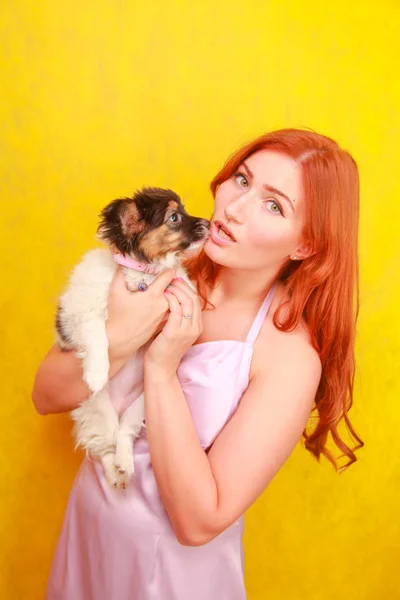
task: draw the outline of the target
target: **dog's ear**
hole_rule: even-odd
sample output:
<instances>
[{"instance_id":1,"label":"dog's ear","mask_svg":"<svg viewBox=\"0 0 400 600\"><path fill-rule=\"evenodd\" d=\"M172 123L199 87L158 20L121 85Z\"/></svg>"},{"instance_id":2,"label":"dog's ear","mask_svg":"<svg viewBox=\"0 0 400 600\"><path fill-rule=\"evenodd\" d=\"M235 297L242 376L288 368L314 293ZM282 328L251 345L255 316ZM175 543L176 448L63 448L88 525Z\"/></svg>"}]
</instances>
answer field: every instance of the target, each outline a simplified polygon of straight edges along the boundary
<instances>
[{"instance_id":1,"label":"dog's ear","mask_svg":"<svg viewBox=\"0 0 400 600\"><path fill-rule=\"evenodd\" d=\"M144 226L143 218L140 212L134 199L130 199L125 202L121 209L120 218L122 230L125 235L130 236L134 234L139 233L143 230Z\"/></svg>"},{"instance_id":2,"label":"dog's ear","mask_svg":"<svg viewBox=\"0 0 400 600\"><path fill-rule=\"evenodd\" d=\"M125 237L129 237L142 231L144 227L144 223L136 202L133 198L121 198L113 201L104 208L100 215L100 223L98 229L98 234L100 238L106 241L114 243L116 238Z\"/></svg>"}]
</instances>

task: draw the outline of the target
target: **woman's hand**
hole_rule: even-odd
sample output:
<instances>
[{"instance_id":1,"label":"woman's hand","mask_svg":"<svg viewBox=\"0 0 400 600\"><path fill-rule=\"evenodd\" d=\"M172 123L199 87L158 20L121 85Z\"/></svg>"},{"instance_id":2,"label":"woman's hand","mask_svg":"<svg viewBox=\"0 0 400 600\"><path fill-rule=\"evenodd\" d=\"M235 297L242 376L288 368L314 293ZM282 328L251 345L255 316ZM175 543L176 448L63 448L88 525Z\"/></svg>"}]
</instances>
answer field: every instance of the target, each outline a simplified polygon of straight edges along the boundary
<instances>
[{"instance_id":1,"label":"woman's hand","mask_svg":"<svg viewBox=\"0 0 400 600\"><path fill-rule=\"evenodd\" d=\"M165 291L165 297L168 302L170 312L166 323L162 330L150 346L145 355L145 368L149 368L155 373L168 377L174 377L181 360L186 351L190 348L202 332L202 310L200 297L187 283L180 279L174 279Z\"/></svg>"},{"instance_id":2,"label":"woman's hand","mask_svg":"<svg viewBox=\"0 0 400 600\"><path fill-rule=\"evenodd\" d=\"M155 278L146 291L131 292L126 287L123 269L118 269L111 285L108 301L107 335L109 343L109 354L111 366L110 375L114 374L138 349L149 341L160 329L167 319L169 308L169 304L164 293L166 288L175 274L174 270L165 271Z\"/></svg>"}]
</instances>

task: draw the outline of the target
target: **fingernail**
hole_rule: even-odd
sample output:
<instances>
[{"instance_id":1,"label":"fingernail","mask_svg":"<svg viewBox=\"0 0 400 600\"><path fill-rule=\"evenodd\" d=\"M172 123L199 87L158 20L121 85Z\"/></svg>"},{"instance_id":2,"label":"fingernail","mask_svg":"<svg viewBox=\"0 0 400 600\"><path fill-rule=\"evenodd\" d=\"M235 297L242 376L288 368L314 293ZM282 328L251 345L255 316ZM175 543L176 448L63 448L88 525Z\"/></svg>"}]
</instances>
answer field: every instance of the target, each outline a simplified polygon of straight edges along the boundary
<instances>
[{"instance_id":1,"label":"fingernail","mask_svg":"<svg viewBox=\"0 0 400 600\"><path fill-rule=\"evenodd\" d=\"M180 281L184 282L185 280L183 278L179 277L177 278L175 278L171 281Z\"/></svg>"}]
</instances>

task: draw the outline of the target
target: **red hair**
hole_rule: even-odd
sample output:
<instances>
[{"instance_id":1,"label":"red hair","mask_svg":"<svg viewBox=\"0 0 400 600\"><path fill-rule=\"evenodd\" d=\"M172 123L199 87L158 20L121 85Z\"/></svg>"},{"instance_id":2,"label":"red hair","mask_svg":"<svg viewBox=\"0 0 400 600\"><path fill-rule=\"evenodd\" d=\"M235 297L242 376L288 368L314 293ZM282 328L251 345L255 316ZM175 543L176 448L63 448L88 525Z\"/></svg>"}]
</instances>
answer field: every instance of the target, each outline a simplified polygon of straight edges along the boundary
<instances>
[{"instance_id":1,"label":"red hair","mask_svg":"<svg viewBox=\"0 0 400 600\"><path fill-rule=\"evenodd\" d=\"M312 247L313 255L301 261L287 260L277 275L284 286L288 300L278 308L274 316L274 325L283 331L294 330L302 317L307 324L312 345L318 353L322 364L322 375L316 395L313 412L318 413L316 426L311 433L304 431L305 447L319 460L322 453L336 468L336 460L327 447L328 434L347 461L343 468L357 461L354 451L364 445L350 423L348 412L352 406L355 368L354 348L356 323L359 309L358 260L359 181L357 165L349 153L341 149L334 140L311 131L292 129L285 129L261 136L232 155L210 184L214 196L220 184L230 178L245 159L256 152L268 149L285 154L301 165L306 217L303 232L304 241ZM188 264L190 276L198 282L200 295L205 299L207 289L215 284L218 268L203 252ZM345 443L338 431L338 425L343 420L351 439L351 447ZM280 320L284 308L285 317Z\"/></svg>"}]
</instances>

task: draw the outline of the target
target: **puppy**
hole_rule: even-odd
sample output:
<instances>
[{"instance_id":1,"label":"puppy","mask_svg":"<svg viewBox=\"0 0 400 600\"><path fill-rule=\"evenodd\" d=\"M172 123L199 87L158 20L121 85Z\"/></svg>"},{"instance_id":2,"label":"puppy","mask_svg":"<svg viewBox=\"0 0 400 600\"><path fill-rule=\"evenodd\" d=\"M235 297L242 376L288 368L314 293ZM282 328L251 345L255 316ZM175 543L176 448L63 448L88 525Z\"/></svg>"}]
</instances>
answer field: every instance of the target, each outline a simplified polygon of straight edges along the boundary
<instances>
[{"instance_id":1,"label":"puppy","mask_svg":"<svg viewBox=\"0 0 400 600\"><path fill-rule=\"evenodd\" d=\"M75 349L82 360L84 380L92 392L91 396L72 412L76 445L84 448L88 454L99 458L104 468L107 481L115 488L126 488L134 471L133 442L140 432L144 419L144 401L143 394L126 409L120 419L110 401L107 382L109 369L108 342L106 334L107 304L110 285L118 265L122 264L127 288L133 292L144 291L157 274L169 268L177 267L177 275L190 283L179 257L180 252L202 247L208 235L209 221L187 214L178 195L172 191L156 188L146 188L135 193L132 198L116 199L103 209L98 230L99 236L110 248L90 250L74 269L67 289L60 299L56 319L57 340L60 347L66 350Z\"/></svg>"}]
</instances>

